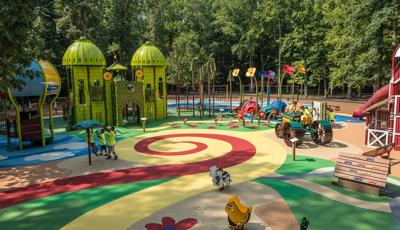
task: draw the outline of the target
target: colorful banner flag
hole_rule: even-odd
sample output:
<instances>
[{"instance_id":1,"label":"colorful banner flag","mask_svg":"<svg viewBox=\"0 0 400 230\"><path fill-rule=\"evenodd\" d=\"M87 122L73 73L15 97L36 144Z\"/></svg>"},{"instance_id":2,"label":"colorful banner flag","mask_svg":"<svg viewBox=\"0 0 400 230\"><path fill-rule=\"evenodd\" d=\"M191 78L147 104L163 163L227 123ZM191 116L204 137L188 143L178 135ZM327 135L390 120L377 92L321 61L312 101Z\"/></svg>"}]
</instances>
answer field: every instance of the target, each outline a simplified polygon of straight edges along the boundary
<instances>
[{"instance_id":1,"label":"colorful banner flag","mask_svg":"<svg viewBox=\"0 0 400 230\"><path fill-rule=\"evenodd\" d=\"M294 67L287 64L284 64L283 67L283 73L286 73L290 75L293 75L294 71Z\"/></svg>"}]
</instances>

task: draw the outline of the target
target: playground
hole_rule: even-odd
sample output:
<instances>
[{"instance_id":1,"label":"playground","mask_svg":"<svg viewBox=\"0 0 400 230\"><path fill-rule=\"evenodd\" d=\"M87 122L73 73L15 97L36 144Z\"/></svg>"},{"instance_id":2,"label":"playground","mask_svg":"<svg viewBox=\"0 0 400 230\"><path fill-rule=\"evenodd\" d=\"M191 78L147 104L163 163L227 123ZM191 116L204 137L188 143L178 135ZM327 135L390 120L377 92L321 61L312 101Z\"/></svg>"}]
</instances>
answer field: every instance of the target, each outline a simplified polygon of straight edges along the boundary
<instances>
[{"instance_id":1,"label":"playground","mask_svg":"<svg viewBox=\"0 0 400 230\"><path fill-rule=\"evenodd\" d=\"M400 45L394 51L391 81L365 100L348 100L333 98L301 96L302 87L289 79L305 75L307 71L304 66L284 64L278 77L273 70L258 71L252 66L245 69L231 68L226 84L216 85L217 69L215 59L211 56L202 63L192 62L190 84L167 85L167 61L160 49L150 42L143 43L132 55L129 67L122 65L117 59L109 66L101 50L88 38L80 37L67 48L62 59L62 74L48 61L33 61L25 68L25 73L34 73L32 77L16 75L25 83L21 90L10 85L0 96L0 230L41 229L130 229L134 230L239 229L257 230L272 229L350 229L355 230L400 229L400 127L398 123L400 84ZM65 97L59 98L62 86L66 88Z\"/></svg>"},{"instance_id":2,"label":"playground","mask_svg":"<svg viewBox=\"0 0 400 230\"><path fill-rule=\"evenodd\" d=\"M144 133L141 127L131 128L118 128L122 133L118 138L117 148L120 159L116 161L106 161L104 156L94 157L91 167L87 163L87 148L84 131L56 132L54 143L42 148L32 148L22 151L2 152L0 177L1 201L0 217L2 229L84 229L163 229L159 226L175 225L175 229L227 229L227 218L223 208L230 196L237 195L245 205L253 206L253 213L245 229L299 229L299 222L305 216L310 222L310 229L397 229L399 217L400 169L398 165L393 166L387 185L391 194L383 196L375 196L332 185L337 180L332 174L338 152L360 153L370 148L360 145L363 123L352 122L352 117L343 115L334 128L335 136L330 146L312 146L298 149L296 159L292 161L291 149L274 135L274 124L262 121L259 127L256 120L244 127L236 119L228 118L217 121L206 118L183 121L173 116L174 110L166 121L149 123ZM213 187L208 172L210 165L217 165L230 173L233 185L221 192ZM400 154L394 152L391 157L400 159ZM7 145L3 140L2 149ZM336 218L346 214L346 218Z\"/></svg>"}]
</instances>

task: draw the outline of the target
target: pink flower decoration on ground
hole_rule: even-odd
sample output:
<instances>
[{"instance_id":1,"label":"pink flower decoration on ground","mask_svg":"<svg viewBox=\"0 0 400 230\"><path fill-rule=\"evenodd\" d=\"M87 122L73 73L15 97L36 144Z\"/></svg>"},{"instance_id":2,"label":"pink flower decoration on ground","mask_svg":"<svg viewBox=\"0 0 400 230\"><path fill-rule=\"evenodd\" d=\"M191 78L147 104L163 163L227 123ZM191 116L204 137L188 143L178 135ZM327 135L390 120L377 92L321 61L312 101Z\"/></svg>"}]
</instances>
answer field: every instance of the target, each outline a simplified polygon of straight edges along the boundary
<instances>
[{"instance_id":1,"label":"pink flower decoration on ground","mask_svg":"<svg viewBox=\"0 0 400 230\"><path fill-rule=\"evenodd\" d=\"M216 127L214 126L208 126L208 129L216 129Z\"/></svg>"},{"instance_id":2,"label":"pink flower decoration on ground","mask_svg":"<svg viewBox=\"0 0 400 230\"><path fill-rule=\"evenodd\" d=\"M193 218L188 218L180 221L176 223L176 221L171 217L163 217L161 221L162 222L161 224L155 223L150 223L145 225L145 228L148 230L186 230L191 228L197 224L197 220Z\"/></svg>"}]
</instances>

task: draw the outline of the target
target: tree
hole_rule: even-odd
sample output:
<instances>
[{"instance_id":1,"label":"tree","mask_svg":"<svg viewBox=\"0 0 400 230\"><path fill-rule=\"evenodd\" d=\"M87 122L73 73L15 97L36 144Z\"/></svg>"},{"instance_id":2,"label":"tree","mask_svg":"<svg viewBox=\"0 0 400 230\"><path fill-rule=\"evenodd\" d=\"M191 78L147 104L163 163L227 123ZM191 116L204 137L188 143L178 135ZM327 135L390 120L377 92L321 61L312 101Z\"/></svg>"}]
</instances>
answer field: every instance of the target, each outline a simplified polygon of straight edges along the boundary
<instances>
[{"instance_id":1,"label":"tree","mask_svg":"<svg viewBox=\"0 0 400 230\"><path fill-rule=\"evenodd\" d=\"M205 56L204 51L198 44L198 38L196 34L192 32L185 32L180 35L173 43L173 51L171 51L170 55L167 62L168 73L167 78L167 82L171 84L178 84L187 87L191 85L191 77L190 64L193 59L198 59L198 62L201 63Z\"/></svg>"},{"instance_id":2,"label":"tree","mask_svg":"<svg viewBox=\"0 0 400 230\"><path fill-rule=\"evenodd\" d=\"M39 57L39 55L33 44L29 42L30 35L35 32L31 30L35 19L35 7L38 1L34 0L8 0L6 1L2 1L2 5L0 9L0 16L2 19L0 23L0 91L5 92L8 86L17 87L22 87L21 82L15 78L16 75L23 73L24 68L30 64L32 60Z\"/></svg>"}]
</instances>

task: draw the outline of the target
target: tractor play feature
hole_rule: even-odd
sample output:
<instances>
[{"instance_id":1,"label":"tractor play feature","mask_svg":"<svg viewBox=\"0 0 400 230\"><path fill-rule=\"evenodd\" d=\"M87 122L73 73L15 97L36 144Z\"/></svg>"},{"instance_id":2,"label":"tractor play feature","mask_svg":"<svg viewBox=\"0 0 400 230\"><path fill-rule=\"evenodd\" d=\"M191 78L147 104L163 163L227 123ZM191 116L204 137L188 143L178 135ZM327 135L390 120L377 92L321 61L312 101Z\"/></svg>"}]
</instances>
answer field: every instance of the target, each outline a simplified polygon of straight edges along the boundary
<instances>
[{"instance_id":1,"label":"tractor play feature","mask_svg":"<svg viewBox=\"0 0 400 230\"><path fill-rule=\"evenodd\" d=\"M321 145L327 144L331 142L333 135L331 124L328 120L318 120L312 122L310 118L305 118L301 119L301 115L297 113L291 113L283 112L282 115L282 123L277 123L275 127L275 133L278 138L283 138L285 142L288 146L292 146L291 138L297 138L298 140L296 143L297 147L301 145L306 134L309 134L314 143Z\"/></svg>"}]
</instances>

